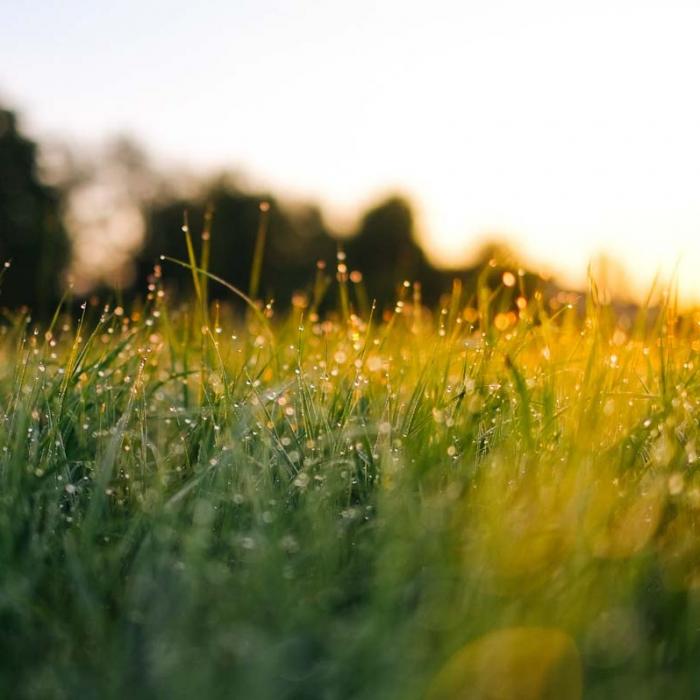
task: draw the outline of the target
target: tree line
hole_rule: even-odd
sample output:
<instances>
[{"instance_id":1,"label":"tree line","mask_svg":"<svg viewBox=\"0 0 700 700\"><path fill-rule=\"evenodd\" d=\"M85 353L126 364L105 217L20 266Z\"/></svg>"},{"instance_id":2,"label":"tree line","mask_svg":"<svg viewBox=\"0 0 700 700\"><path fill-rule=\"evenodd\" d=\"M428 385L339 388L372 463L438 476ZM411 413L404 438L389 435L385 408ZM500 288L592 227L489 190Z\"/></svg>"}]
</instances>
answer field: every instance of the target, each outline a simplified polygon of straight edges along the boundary
<instances>
[{"instance_id":1,"label":"tree line","mask_svg":"<svg viewBox=\"0 0 700 700\"><path fill-rule=\"evenodd\" d=\"M262 300L274 299L277 306L287 305L295 293L309 291L320 266L331 276L337 273L336 266L362 288L363 296L385 307L394 303L403 280L420 281L423 302L433 305L458 277L466 290L473 290L486 262L492 261L485 273L497 288L503 271L517 264L510 252L485 244L476 265L448 270L435 268L417 241L415 218L409 200L399 195L389 196L366 211L350 236L339 237L327 224L319 207L310 204L284 205L273 193L249 191L229 177L220 177L199 187L195 194L161 190L157 196L135 196L142 221L140 241L126 257L127 274L119 285L119 295L126 299L143 293L150 275L163 256L181 260L189 258L182 229L185 211L194 240L207 239L210 272L243 290L250 290L256 246L263 235L262 273L255 295ZM76 245L69 232L71 183L80 180L72 175L58 184L48 185L40 174L37 145L21 133L15 113L0 108L0 263L11 262L0 284L0 307L13 308L23 305L45 315L55 307L64 291ZM191 273L178 265L168 265L164 278L174 297L190 293ZM139 177L138 157L129 150L125 170L131 189L146 190ZM520 276L529 293L543 281L530 272ZM99 224L92 229L90 244L98 249L104 244ZM93 284L109 295L105 283L95 280Z\"/></svg>"}]
</instances>

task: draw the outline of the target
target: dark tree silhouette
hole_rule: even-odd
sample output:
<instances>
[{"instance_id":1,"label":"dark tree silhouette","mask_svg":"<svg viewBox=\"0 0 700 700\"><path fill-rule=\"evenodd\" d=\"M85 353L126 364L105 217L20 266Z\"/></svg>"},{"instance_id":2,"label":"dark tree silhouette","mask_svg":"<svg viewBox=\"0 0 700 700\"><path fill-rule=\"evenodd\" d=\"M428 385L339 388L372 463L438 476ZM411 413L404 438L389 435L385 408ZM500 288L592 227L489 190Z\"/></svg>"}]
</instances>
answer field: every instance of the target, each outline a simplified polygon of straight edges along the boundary
<instances>
[{"instance_id":1,"label":"dark tree silhouette","mask_svg":"<svg viewBox=\"0 0 700 700\"><path fill-rule=\"evenodd\" d=\"M59 297L63 274L70 255L69 240L60 219L60 200L58 192L42 183L37 172L36 145L19 132L14 112L0 108L0 263L10 260L12 266L4 278L0 292L0 306L13 307L26 304L40 314L49 313Z\"/></svg>"},{"instance_id":2,"label":"dark tree silhouette","mask_svg":"<svg viewBox=\"0 0 700 700\"><path fill-rule=\"evenodd\" d=\"M151 207L147 214L146 242L136 261L137 279L144 280L163 254L186 262L187 252L182 228L183 214L187 210L194 243L198 249L206 211L212 211L210 271L243 290L248 290L255 246L261 217L260 203L267 202L269 206L260 295L266 299L273 298L281 305L288 304L294 291L306 289L313 281L316 259L330 259L335 253L335 243L328 233L318 209L309 205L288 210L282 208L275 199L265 194L246 194L226 182L215 185L203 196L193 201L178 200ZM188 270L165 263L165 282L179 295L191 293L191 275Z\"/></svg>"},{"instance_id":3,"label":"dark tree silhouette","mask_svg":"<svg viewBox=\"0 0 700 700\"><path fill-rule=\"evenodd\" d=\"M211 212L209 271L244 291L250 291L251 275L261 219L261 204L265 201L267 223L263 259L255 295L260 301L274 299L277 308L289 306L295 291L311 291L320 287L314 270L318 259L327 262L326 279L332 282L338 246L345 250L348 273L356 270L361 273L361 283L350 296L350 303L364 310L374 298L382 309L393 307L403 280L420 283L422 303L432 308L452 288L455 278L461 282L463 301L472 301L480 279L494 292L494 309L514 308L518 293L530 294L542 281L530 273L517 274L517 285L508 286L501 283L504 272L518 269L517 256L497 242L486 243L476 252L474 264L439 270L429 260L418 241L415 219L410 202L400 195L393 195L379 202L364 213L351 236L341 240L328 229L317 206L305 204L282 204L269 193L244 191L235 176L224 174L200 185L198 194L186 197L173 194L179 188L168 186L168 179L158 175L148 167L140 149L126 143L110 156L114 162L108 168L125 191L144 215L145 233L143 244L131 262L133 286L121 291L128 297L143 293L149 276L162 255L182 261L189 259L182 227L184 212L188 213L190 230L198 259L202 248L201 239L207 217ZM166 287L179 299L187 298L193 291L192 272L171 262L162 265ZM325 291L322 308L337 309L341 293L337 285L331 284ZM227 298L229 293L212 282L209 298ZM350 274L350 279L357 283L360 279Z\"/></svg>"},{"instance_id":4,"label":"dark tree silhouette","mask_svg":"<svg viewBox=\"0 0 700 700\"><path fill-rule=\"evenodd\" d=\"M188 212L193 241L198 249L207 208L213 212L210 271L244 291L248 290L263 200L269 203L268 223L259 297L266 300L274 298L278 307L288 306L294 291L311 289L314 279L314 266L318 259L334 264L339 240L330 234L317 207L307 206L284 208L273 198L265 194L250 194L240 191L227 180L221 180L197 200L172 200L152 205L147 212L147 228L145 244L136 261L136 279L143 284L162 254L184 261L188 258L182 226L184 211ZM456 277L461 281L465 301L473 298L479 277L493 289L501 288L496 301L499 308L511 308L520 289L530 292L539 285L538 278L530 273L519 275L517 289L502 286L502 273L519 268L515 255L498 243L486 244L479 250L475 265L447 270L435 269L416 240L414 218L409 202L402 197L392 196L368 210L361 219L355 234L341 242L349 269L362 272L363 293L366 300L375 299L384 309L394 304L403 280L421 283L423 303L433 306L444 292L449 292ZM193 291L190 270L165 262L164 276L168 287L183 299ZM338 288L332 285L324 302L331 309L337 304ZM213 284L212 296L227 295L223 289L217 292Z\"/></svg>"},{"instance_id":5,"label":"dark tree silhouette","mask_svg":"<svg viewBox=\"0 0 700 700\"><path fill-rule=\"evenodd\" d=\"M396 298L398 288L404 280L420 281L428 300L433 300L444 288L444 276L431 265L416 239L414 216L409 202L401 196L392 196L368 210L362 218L357 231L344 245L350 266L361 271L368 294L383 304L392 303Z\"/></svg>"}]
</instances>

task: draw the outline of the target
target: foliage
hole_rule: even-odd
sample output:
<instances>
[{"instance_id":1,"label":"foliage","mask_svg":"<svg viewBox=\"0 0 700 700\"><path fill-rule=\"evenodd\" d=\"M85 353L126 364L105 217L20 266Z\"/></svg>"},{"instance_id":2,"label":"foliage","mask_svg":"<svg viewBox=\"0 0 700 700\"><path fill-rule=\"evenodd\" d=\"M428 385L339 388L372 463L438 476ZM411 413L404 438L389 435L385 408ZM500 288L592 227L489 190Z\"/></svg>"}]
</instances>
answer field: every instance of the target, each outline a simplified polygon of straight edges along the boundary
<instances>
[{"instance_id":1,"label":"foliage","mask_svg":"<svg viewBox=\"0 0 700 700\"><path fill-rule=\"evenodd\" d=\"M183 211L188 211L192 229L209 240L211 248L209 268L214 273L247 290L249 286L255 244L261 223L260 210L261 203L269 208L264 224L267 230L267 243L265 253L265 272L263 292L286 303L294 290L302 288L311 276L316 260L333 256L337 245L327 232L318 210L308 207L292 212L284 209L270 196L247 194L224 182L208 190L199 199L158 202L148 210L146 243L136 259L137 272L135 279L142 283L162 254L185 260L187 255L181 229ZM167 280L172 291L185 296L190 290L190 274L185 270L175 269Z\"/></svg>"},{"instance_id":2,"label":"foliage","mask_svg":"<svg viewBox=\"0 0 700 700\"><path fill-rule=\"evenodd\" d=\"M60 219L60 205L58 193L40 181L36 160L36 146L19 132L14 113L0 108L0 262L11 261L13 272L5 282L2 301L6 305L13 307L26 303L38 311L46 311L58 302L64 269L68 261L70 245Z\"/></svg>"}]
</instances>

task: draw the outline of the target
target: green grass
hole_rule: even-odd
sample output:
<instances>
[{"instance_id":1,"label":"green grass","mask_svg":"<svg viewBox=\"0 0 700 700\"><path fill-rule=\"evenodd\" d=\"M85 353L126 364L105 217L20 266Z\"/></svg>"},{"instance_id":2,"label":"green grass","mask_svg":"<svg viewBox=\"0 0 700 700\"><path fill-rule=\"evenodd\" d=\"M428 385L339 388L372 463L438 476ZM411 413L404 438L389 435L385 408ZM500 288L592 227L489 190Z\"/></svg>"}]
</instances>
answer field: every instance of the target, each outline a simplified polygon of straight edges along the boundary
<instances>
[{"instance_id":1,"label":"green grass","mask_svg":"<svg viewBox=\"0 0 700 700\"><path fill-rule=\"evenodd\" d=\"M700 335L696 316L678 317L671 306L630 319L589 297L583 311L531 297L516 316L503 305L516 288L480 289L472 304L458 285L435 313L415 306L408 287L391 313L367 312L359 317L364 292L340 273L340 311L317 316L313 294L282 314L206 302L217 296L239 304L235 295L195 270L196 301L181 308L169 303L157 278L143 305L129 310L91 306L61 313L49 331L20 316L2 327L0 339L0 696L11 698L491 698L687 698L700 694L700 476L697 472Z\"/></svg>"}]
</instances>

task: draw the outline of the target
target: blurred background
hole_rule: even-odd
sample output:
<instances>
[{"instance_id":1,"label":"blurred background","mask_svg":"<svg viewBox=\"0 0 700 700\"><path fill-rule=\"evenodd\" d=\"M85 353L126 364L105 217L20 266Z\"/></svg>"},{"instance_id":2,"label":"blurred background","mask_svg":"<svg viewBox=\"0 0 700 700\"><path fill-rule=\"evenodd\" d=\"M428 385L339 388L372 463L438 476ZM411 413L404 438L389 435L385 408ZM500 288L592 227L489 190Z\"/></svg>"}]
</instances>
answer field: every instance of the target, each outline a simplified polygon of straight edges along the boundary
<instances>
[{"instance_id":1,"label":"blurred background","mask_svg":"<svg viewBox=\"0 0 700 700\"><path fill-rule=\"evenodd\" d=\"M263 200L270 204L262 294L283 303L312 283L318 259L333 263L340 241L351 269L360 273L368 296L390 304L403 278L421 279L425 301L434 302L455 276L473 282L480 265L495 259L494 270L526 268L538 284L584 287L589 262L613 294L638 300L658 273L665 280L677 271L682 298L692 304L700 296L700 131L700 99L693 83L700 60L700 6L696 2L611 0L574 3L505 0L460 2L276 1L120 3L110 7L72 0L59 3L29 1L5 6L0 31L0 261L13 261L3 278L0 305L51 309L69 279L78 295L113 289L125 296L141 293L160 253L185 258L182 215L187 208L195 237L212 211L212 271L246 290ZM167 269L173 288L185 287L185 270Z\"/></svg>"}]
</instances>

